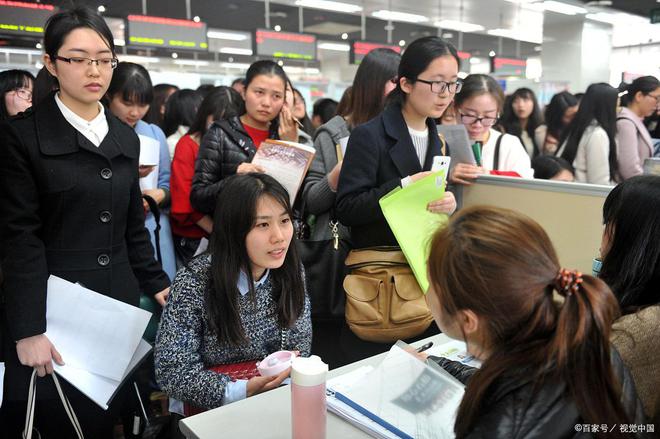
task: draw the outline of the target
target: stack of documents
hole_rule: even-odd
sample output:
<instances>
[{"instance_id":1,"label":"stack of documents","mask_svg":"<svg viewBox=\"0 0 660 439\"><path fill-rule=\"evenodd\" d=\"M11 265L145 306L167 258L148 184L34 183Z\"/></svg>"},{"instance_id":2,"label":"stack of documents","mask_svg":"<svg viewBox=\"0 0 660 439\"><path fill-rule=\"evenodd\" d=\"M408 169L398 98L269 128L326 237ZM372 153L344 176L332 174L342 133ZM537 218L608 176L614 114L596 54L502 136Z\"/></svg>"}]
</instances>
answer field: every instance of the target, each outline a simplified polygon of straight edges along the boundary
<instances>
[{"instance_id":1,"label":"stack of documents","mask_svg":"<svg viewBox=\"0 0 660 439\"><path fill-rule=\"evenodd\" d=\"M407 345L400 342L393 346L383 362L377 367L365 366L345 375L329 380L327 384L327 405L329 410L376 438L416 438L420 439L453 438L455 416L464 393L464 386L440 367L433 363L425 363L409 353ZM434 349L433 355L441 355L453 360L465 360L470 357L465 351L465 345L460 342L449 342Z\"/></svg>"},{"instance_id":2,"label":"stack of documents","mask_svg":"<svg viewBox=\"0 0 660 439\"><path fill-rule=\"evenodd\" d=\"M151 313L95 292L52 275L48 278L47 303L47 330L46 335L61 355L65 365L61 366L54 364L55 371L62 377L101 407L106 410L114 395L125 379L139 364L151 350L151 346L141 338L152 314Z\"/></svg>"},{"instance_id":3,"label":"stack of documents","mask_svg":"<svg viewBox=\"0 0 660 439\"><path fill-rule=\"evenodd\" d=\"M423 292L427 292L429 285L426 269L427 265L428 249L433 233L448 220L448 215L429 212L427 208L429 203L443 198L445 190L446 178L445 171L443 170L426 177L404 188L396 188L382 198L379 202L384 215Z\"/></svg>"}]
</instances>

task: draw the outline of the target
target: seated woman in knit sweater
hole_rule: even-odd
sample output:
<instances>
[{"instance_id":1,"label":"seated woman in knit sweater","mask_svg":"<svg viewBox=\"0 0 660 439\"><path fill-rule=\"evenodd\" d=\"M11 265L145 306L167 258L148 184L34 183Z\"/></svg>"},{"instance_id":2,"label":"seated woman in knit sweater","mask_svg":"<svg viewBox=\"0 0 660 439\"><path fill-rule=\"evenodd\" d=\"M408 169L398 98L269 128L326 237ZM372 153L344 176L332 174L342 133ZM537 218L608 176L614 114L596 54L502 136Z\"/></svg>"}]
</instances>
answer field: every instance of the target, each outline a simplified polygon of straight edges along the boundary
<instances>
[{"instance_id":1,"label":"seated woman in knit sweater","mask_svg":"<svg viewBox=\"0 0 660 439\"><path fill-rule=\"evenodd\" d=\"M157 381L165 392L172 397L205 409L213 408L278 387L289 374L289 369L276 377L257 377L246 380L231 381L229 376L208 369L218 365L257 361L278 350L299 351L304 357L310 354L311 336L310 303L305 288L301 266L295 247L292 243L293 232L291 208L287 191L269 175L250 173L229 177L219 195L214 218L214 229L209 252L196 257L177 273L161 321L156 341L155 362Z\"/></svg>"},{"instance_id":2,"label":"seated woman in knit sweater","mask_svg":"<svg viewBox=\"0 0 660 439\"><path fill-rule=\"evenodd\" d=\"M656 425L660 425L660 342L660 177L648 175L630 178L613 189L608 196L603 207L603 215L605 227L601 248L602 266L598 276L609 284L620 304L622 316L613 323L612 341L620 353L623 360L631 372L646 414Z\"/></svg>"}]
</instances>

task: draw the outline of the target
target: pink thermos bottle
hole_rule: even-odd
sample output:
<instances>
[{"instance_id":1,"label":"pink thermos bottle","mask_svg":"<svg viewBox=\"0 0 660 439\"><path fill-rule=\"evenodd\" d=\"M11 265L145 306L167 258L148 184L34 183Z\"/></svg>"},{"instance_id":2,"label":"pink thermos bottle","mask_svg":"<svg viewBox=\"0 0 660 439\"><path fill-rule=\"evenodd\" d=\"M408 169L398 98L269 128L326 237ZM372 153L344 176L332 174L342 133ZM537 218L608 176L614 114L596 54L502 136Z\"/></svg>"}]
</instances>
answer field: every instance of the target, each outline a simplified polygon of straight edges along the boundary
<instances>
[{"instance_id":1,"label":"pink thermos bottle","mask_svg":"<svg viewBox=\"0 0 660 439\"><path fill-rule=\"evenodd\" d=\"M297 357L293 360L291 377L292 439L326 439L326 377L329 367L317 356L313 355L307 358Z\"/></svg>"}]
</instances>

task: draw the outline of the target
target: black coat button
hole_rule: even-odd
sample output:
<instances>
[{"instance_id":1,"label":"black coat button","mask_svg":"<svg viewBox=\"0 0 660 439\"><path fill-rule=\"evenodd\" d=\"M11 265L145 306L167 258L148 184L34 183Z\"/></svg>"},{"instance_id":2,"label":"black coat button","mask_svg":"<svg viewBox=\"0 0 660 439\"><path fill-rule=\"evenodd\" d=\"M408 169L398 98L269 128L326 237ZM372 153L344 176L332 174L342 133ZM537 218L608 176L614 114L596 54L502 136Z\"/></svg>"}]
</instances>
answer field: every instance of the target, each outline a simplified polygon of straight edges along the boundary
<instances>
[{"instance_id":1,"label":"black coat button","mask_svg":"<svg viewBox=\"0 0 660 439\"><path fill-rule=\"evenodd\" d=\"M107 223L111 221L112 216L110 212L106 210L101 212L99 218L102 223Z\"/></svg>"},{"instance_id":2,"label":"black coat button","mask_svg":"<svg viewBox=\"0 0 660 439\"><path fill-rule=\"evenodd\" d=\"M106 180L109 180L112 176L112 170L108 168L103 168L100 173L101 177Z\"/></svg>"},{"instance_id":3,"label":"black coat button","mask_svg":"<svg viewBox=\"0 0 660 439\"><path fill-rule=\"evenodd\" d=\"M100 266L107 266L110 262L110 256L109 256L106 254L102 254L98 256L97 261Z\"/></svg>"}]
</instances>

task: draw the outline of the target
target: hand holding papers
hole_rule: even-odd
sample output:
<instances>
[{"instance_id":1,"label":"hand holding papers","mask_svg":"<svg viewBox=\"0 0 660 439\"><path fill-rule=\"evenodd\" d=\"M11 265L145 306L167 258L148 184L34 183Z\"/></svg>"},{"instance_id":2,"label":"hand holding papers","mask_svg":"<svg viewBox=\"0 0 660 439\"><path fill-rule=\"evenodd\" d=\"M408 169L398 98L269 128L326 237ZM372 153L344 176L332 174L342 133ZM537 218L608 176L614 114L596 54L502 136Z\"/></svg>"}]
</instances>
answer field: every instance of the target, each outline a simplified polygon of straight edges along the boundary
<instances>
[{"instance_id":1,"label":"hand holding papers","mask_svg":"<svg viewBox=\"0 0 660 439\"><path fill-rule=\"evenodd\" d=\"M428 253L428 245L433 232L447 221L447 215L429 212L427 206L432 202L442 198L445 190L446 174L445 169L426 177L404 188L397 188L380 199L380 205L384 215L414 273L417 280L423 292L426 293L429 285L426 273L426 261Z\"/></svg>"},{"instance_id":2,"label":"hand holding papers","mask_svg":"<svg viewBox=\"0 0 660 439\"><path fill-rule=\"evenodd\" d=\"M158 141L150 137L143 135L138 135L140 142L139 166L153 166L154 168L147 176L140 178L140 186L141 190L156 189L158 186L158 170L160 151L160 145Z\"/></svg>"},{"instance_id":3,"label":"hand holding papers","mask_svg":"<svg viewBox=\"0 0 660 439\"><path fill-rule=\"evenodd\" d=\"M149 351L151 347L140 339L151 317L148 312L87 289L79 285L51 275L48 281L47 308L47 330L46 335L60 353L66 364L62 366L55 366L55 371L105 409L110 398L121 382Z\"/></svg>"},{"instance_id":4,"label":"hand holding papers","mask_svg":"<svg viewBox=\"0 0 660 439\"><path fill-rule=\"evenodd\" d=\"M291 204L293 204L299 189L315 154L315 148L293 142L288 142L268 139L262 143L254 157L251 163L261 166L265 171L265 173L273 177L288 191Z\"/></svg>"}]
</instances>

